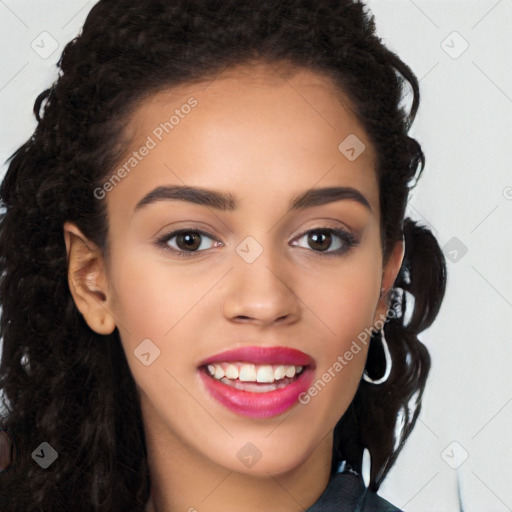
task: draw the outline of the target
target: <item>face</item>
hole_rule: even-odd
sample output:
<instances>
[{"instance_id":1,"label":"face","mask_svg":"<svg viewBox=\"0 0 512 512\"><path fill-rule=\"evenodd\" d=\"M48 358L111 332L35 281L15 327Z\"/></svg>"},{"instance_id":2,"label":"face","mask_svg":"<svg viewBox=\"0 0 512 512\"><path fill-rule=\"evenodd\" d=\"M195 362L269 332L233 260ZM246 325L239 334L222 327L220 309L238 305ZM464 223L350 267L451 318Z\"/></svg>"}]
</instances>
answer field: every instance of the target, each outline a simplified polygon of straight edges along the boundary
<instances>
[{"instance_id":1,"label":"face","mask_svg":"<svg viewBox=\"0 0 512 512\"><path fill-rule=\"evenodd\" d=\"M157 93L139 106L126 129L131 149L115 170L115 176L96 195L107 204L109 223L109 251L100 279L105 299L101 309L119 329L122 343L139 392L146 430L157 434L167 446L176 446L229 470L254 474L279 474L301 465L329 434L352 400L360 381L368 347L357 339L385 311L380 288L391 285L400 265L400 253L383 269L380 234L379 193L375 170L375 154L368 137L330 81L304 69L286 77L263 65L229 71L208 84L190 85ZM260 452L262 458L250 469L243 458ZM90 307L86 319L94 326Z\"/></svg>"}]
</instances>

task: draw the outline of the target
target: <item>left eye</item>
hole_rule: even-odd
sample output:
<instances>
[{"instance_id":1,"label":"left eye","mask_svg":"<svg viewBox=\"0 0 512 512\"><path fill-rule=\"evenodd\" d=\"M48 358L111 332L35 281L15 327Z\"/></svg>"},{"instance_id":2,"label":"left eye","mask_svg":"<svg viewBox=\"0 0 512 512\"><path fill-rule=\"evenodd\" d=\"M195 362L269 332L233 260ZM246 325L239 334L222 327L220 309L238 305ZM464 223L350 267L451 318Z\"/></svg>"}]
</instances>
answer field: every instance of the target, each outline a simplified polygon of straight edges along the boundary
<instances>
[{"instance_id":1,"label":"left eye","mask_svg":"<svg viewBox=\"0 0 512 512\"><path fill-rule=\"evenodd\" d=\"M312 249L316 252L330 254L342 254L348 251L349 249L357 244L355 238L350 232L338 229L324 228L318 228L304 233L298 238L295 240L300 240L307 237L306 246L299 244L299 246ZM334 249L332 246L334 238Z\"/></svg>"}]
</instances>

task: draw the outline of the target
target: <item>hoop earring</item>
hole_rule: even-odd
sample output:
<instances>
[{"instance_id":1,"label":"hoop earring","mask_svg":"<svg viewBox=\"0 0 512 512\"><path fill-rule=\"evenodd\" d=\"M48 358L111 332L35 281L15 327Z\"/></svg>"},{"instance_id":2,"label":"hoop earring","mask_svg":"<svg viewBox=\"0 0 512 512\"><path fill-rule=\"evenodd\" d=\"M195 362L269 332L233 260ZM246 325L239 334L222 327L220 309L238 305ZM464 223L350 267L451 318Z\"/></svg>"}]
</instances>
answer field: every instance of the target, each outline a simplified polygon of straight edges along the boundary
<instances>
[{"instance_id":1,"label":"hoop earring","mask_svg":"<svg viewBox=\"0 0 512 512\"><path fill-rule=\"evenodd\" d=\"M384 335L384 330L383 327L380 331L382 346L383 344L384 356L385 354L386 369L383 376L378 379L372 379L367 373L365 368L363 374L363 379L367 382L374 385L378 385L383 383L388 379L391 372L392 366L392 361L387 342Z\"/></svg>"},{"instance_id":2,"label":"hoop earring","mask_svg":"<svg viewBox=\"0 0 512 512\"><path fill-rule=\"evenodd\" d=\"M361 467L361 476L363 480L365 487L368 488L370 483L371 471L371 454L366 446L363 451Z\"/></svg>"}]
</instances>

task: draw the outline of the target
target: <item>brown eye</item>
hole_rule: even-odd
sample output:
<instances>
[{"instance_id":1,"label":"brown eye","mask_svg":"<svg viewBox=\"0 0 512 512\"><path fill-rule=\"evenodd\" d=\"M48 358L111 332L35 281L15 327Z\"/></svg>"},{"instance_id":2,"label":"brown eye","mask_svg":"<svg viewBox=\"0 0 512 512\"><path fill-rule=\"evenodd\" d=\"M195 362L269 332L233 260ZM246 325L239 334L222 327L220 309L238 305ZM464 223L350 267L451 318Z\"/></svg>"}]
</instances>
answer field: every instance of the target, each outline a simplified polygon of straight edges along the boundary
<instances>
[{"instance_id":1,"label":"brown eye","mask_svg":"<svg viewBox=\"0 0 512 512\"><path fill-rule=\"evenodd\" d=\"M185 232L187 233L182 233L176 236L176 244L179 249L186 250L195 251L200 247L201 243L201 236L199 233L189 232Z\"/></svg>"},{"instance_id":2,"label":"brown eye","mask_svg":"<svg viewBox=\"0 0 512 512\"><path fill-rule=\"evenodd\" d=\"M295 240L307 239L305 243L300 243L294 244L325 256L329 256L342 255L349 251L354 246L358 245L358 241L353 234L345 230L329 228L319 228L305 232Z\"/></svg>"},{"instance_id":3,"label":"brown eye","mask_svg":"<svg viewBox=\"0 0 512 512\"><path fill-rule=\"evenodd\" d=\"M311 248L316 250L323 251L328 250L332 242L332 238L331 234L325 231L313 231L308 234L308 243Z\"/></svg>"},{"instance_id":4,"label":"brown eye","mask_svg":"<svg viewBox=\"0 0 512 512\"><path fill-rule=\"evenodd\" d=\"M201 231L195 230L186 230L182 230L173 232L164 236L157 241L157 245L170 252L175 253L180 256L187 256L204 251L214 246L217 241L213 236Z\"/></svg>"}]
</instances>

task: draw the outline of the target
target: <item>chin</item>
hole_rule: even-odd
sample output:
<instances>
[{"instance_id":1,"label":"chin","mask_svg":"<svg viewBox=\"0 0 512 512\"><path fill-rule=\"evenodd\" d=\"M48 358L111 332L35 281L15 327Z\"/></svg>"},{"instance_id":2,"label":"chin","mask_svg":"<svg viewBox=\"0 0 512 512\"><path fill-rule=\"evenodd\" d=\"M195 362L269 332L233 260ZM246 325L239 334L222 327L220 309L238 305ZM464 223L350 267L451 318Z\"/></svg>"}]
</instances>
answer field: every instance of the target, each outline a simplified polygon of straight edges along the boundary
<instances>
[{"instance_id":1,"label":"chin","mask_svg":"<svg viewBox=\"0 0 512 512\"><path fill-rule=\"evenodd\" d=\"M252 442L250 436L246 436L242 442L240 438L233 442L233 446L220 450L212 461L216 464L223 466L228 470L247 475L265 478L271 476L283 475L292 472L303 464L307 463L308 458L314 449L320 443L314 443L310 451L306 450L307 443L303 437L296 439L286 436L284 443L281 437L272 440L272 434L266 438L254 438ZM224 456L228 451L235 456L228 459Z\"/></svg>"}]
</instances>

